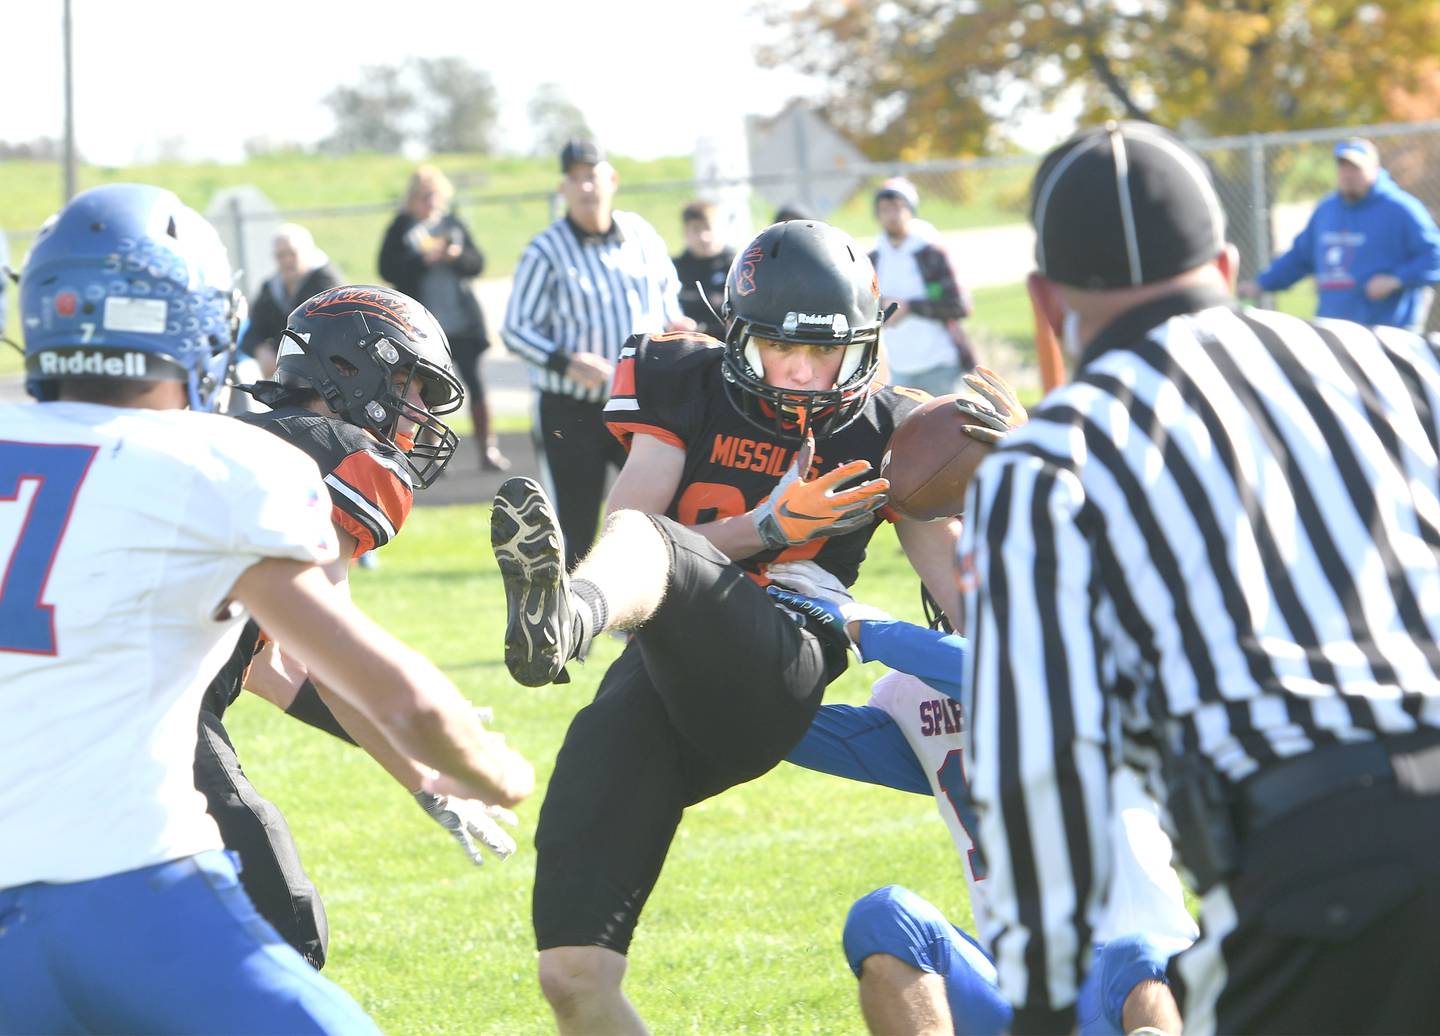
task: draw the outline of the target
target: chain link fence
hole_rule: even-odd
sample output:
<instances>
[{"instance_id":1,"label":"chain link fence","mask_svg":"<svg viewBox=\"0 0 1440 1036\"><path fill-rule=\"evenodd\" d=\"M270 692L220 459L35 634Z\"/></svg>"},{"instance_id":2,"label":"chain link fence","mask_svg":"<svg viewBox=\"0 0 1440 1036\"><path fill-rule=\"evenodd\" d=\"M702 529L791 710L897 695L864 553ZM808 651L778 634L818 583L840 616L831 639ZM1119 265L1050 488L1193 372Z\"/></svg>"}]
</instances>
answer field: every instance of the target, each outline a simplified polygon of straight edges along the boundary
<instances>
[{"instance_id":1,"label":"chain link fence","mask_svg":"<svg viewBox=\"0 0 1440 1036\"><path fill-rule=\"evenodd\" d=\"M1006 342L1023 352L1028 350L1030 317L1020 286L1033 261L1033 237L1026 223L1029 185L1038 161L1033 155L1001 158L858 163L749 177L622 182L618 205L647 217L678 253L683 246L680 210L697 197L724 201L724 234L736 245L769 221L783 202L804 208L813 197L846 198L832 211L810 213L839 225L868 245L876 233L871 203L874 191L887 176L905 175L917 186L921 199L919 215L943 234L962 281L977 293L977 309L971 325L983 341ZM1345 127L1192 141L1212 169L1228 219L1230 238L1241 249L1241 277L1249 277L1286 247L1304 225L1316 201L1335 188L1333 145L1347 136L1364 135L1376 143L1383 163L1401 187L1420 198L1434 214L1440 214L1440 120L1427 122ZM246 269L251 287L270 272L269 236L281 220L304 223L349 278L375 281L379 242L398 202L387 197L367 205L330 208L284 209L258 214L235 207L208 213L230 242L236 266ZM461 185L454 208L469 225L489 260L481 292L493 325L508 294L508 277L526 241L562 211L558 196L547 190L507 194L483 194ZM12 263L21 261L33 233L10 231Z\"/></svg>"}]
</instances>

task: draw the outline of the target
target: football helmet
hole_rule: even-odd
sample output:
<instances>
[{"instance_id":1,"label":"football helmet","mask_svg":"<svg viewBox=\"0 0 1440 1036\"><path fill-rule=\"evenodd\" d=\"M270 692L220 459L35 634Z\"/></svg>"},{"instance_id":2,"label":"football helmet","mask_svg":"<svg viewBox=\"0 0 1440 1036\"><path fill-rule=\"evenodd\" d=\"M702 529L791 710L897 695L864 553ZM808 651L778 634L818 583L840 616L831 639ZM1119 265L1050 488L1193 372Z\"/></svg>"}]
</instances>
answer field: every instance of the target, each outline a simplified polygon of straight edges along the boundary
<instances>
[{"instance_id":1,"label":"football helmet","mask_svg":"<svg viewBox=\"0 0 1440 1036\"><path fill-rule=\"evenodd\" d=\"M817 439L834 434L858 417L865 405L879 364L879 331L882 320L877 277L868 256L850 236L839 229L818 221L789 221L768 226L737 255L727 277L722 315L728 324L723 365L724 383L730 402L751 424L784 440L801 440L807 426ZM846 350L835 386L827 390L803 391L777 388L766 383L759 348L751 341L755 336L782 342L838 348Z\"/></svg>"},{"instance_id":2,"label":"football helmet","mask_svg":"<svg viewBox=\"0 0 1440 1036\"><path fill-rule=\"evenodd\" d=\"M213 227L169 190L141 184L109 184L80 193L40 228L20 276L20 302L28 392L41 401L57 399L60 380L73 377L185 381L192 410L212 410L233 363L237 329L245 308L222 242Z\"/></svg>"},{"instance_id":3,"label":"football helmet","mask_svg":"<svg viewBox=\"0 0 1440 1036\"><path fill-rule=\"evenodd\" d=\"M401 451L418 486L425 488L434 482L455 452L459 438L439 417L459 409L465 396L444 331L426 308L400 291L372 285L346 285L323 291L302 303L291 313L278 348L275 382L253 385L250 392L267 405L281 403L287 390L315 391L338 417L367 431ZM415 388L422 405L415 404L411 389Z\"/></svg>"}]
</instances>

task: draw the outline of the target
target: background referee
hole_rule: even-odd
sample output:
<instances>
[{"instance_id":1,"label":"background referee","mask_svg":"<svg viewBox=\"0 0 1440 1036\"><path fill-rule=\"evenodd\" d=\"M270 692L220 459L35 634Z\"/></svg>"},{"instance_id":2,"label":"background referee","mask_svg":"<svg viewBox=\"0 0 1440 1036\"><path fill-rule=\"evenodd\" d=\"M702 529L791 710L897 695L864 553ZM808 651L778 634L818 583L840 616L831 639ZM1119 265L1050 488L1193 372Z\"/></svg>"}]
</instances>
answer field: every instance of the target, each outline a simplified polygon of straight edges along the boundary
<instances>
[{"instance_id":1,"label":"background referee","mask_svg":"<svg viewBox=\"0 0 1440 1036\"><path fill-rule=\"evenodd\" d=\"M602 412L620 348L630 334L694 328L695 324L683 315L678 299L678 279L664 243L652 226L637 214L612 209L619 176L594 141L573 139L561 151L561 192L568 208L564 216L534 237L521 256L501 334L508 348L531 365L531 380L538 393L532 428L543 482L555 505L565 541L568 567L589 549L596 532L608 468L624 464L624 449L605 427Z\"/></svg>"},{"instance_id":2,"label":"background referee","mask_svg":"<svg viewBox=\"0 0 1440 1036\"><path fill-rule=\"evenodd\" d=\"M1107 773L1125 759L1142 767L1176 827L1180 858L1203 895L1202 940L1171 963L1188 1032L1440 1032L1440 733L1440 463L1440 361L1420 337L1341 322L1312 324L1269 311L1237 310L1230 294L1236 267L1212 184L1196 156L1162 129L1134 123L1081 133L1046 157L1032 188L1044 316L1079 356L1074 382L1052 394L981 468L967 502L967 610L973 642L972 775L994 919L990 940L1017 1032L1066 1032L1109 870Z\"/></svg>"}]
</instances>

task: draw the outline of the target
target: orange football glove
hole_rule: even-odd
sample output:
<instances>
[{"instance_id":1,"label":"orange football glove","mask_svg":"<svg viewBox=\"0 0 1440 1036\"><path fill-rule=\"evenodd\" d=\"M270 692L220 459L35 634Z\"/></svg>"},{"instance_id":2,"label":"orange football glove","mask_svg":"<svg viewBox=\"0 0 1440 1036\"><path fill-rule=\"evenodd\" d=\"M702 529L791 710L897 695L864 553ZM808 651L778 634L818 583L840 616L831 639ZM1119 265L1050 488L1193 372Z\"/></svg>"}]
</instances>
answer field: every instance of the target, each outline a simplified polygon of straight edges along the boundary
<instances>
[{"instance_id":1,"label":"orange football glove","mask_svg":"<svg viewBox=\"0 0 1440 1036\"><path fill-rule=\"evenodd\" d=\"M778 550L808 542L819 537L840 535L862 527L872 521L874 513L888 501L889 481L883 478L868 480L850 488L845 486L873 469L868 461L858 460L844 464L812 481L805 481L803 475L809 468L814 452L814 437L807 436L794 461L770 495L750 513L766 549Z\"/></svg>"}]
</instances>

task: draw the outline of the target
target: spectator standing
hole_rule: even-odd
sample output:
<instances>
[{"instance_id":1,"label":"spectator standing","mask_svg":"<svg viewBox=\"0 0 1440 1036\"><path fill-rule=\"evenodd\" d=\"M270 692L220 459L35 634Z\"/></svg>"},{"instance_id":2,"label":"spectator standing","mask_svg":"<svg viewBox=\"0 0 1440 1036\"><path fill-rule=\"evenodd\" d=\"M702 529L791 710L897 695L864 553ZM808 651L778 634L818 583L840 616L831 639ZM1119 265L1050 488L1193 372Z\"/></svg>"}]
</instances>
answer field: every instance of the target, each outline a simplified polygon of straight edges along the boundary
<instances>
[{"instance_id":1,"label":"spectator standing","mask_svg":"<svg viewBox=\"0 0 1440 1036\"><path fill-rule=\"evenodd\" d=\"M330 261L328 255L317 246L309 230L297 224L285 223L278 228L272 243L276 273L264 282L250 309L248 325L241 338L240 349L257 360L266 378L274 371L279 341L291 312L301 303L327 289L344 283L344 276Z\"/></svg>"},{"instance_id":2,"label":"spectator standing","mask_svg":"<svg viewBox=\"0 0 1440 1036\"><path fill-rule=\"evenodd\" d=\"M1169 965L1181 988L1185 1032L1428 1032L1440 1029L1440 991L1429 963L1440 949L1440 618L1427 604L1440 589L1436 518L1440 513L1440 357L1417 335L1238 309L1230 290L1238 261L1204 163L1174 136L1151 124L1114 123L1079 134L1044 158L1032 189L1039 309L1077 357L1074 381L1052 392L980 467L968 493L961 562L968 581L970 770L992 918L987 934L1017 1033L1069 1031L1092 925L1105 905L1112 772L1127 763L1141 768L1172 819L1179 858L1202 897L1202 938Z\"/></svg>"},{"instance_id":3,"label":"spectator standing","mask_svg":"<svg viewBox=\"0 0 1440 1036\"><path fill-rule=\"evenodd\" d=\"M875 215L882 231L872 255L884 304L897 307L885 324L884 344L893 383L920 389L936 396L953 392L959 375L975 366L975 358L960 322L972 311L969 295L962 289L934 226L916 217L919 201L917 190L909 180L895 176L883 183L874 196Z\"/></svg>"},{"instance_id":4,"label":"spectator standing","mask_svg":"<svg viewBox=\"0 0 1440 1036\"><path fill-rule=\"evenodd\" d=\"M1322 199L1293 245L1251 281L1241 286L1240 294L1251 297L1287 288L1307 276L1314 276L1318 295L1317 317L1349 320L1367 326L1390 326L1422 331L1433 299L1432 285L1440 281L1440 231L1422 202L1399 187L1381 166L1377 150L1371 141L1352 137L1334 147L1338 190Z\"/></svg>"},{"instance_id":5,"label":"spectator standing","mask_svg":"<svg viewBox=\"0 0 1440 1036\"><path fill-rule=\"evenodd\" d=\"M561 192L567 205L565 215L535 236L521 255L502 332L508 348L530 364L537 410L532 427L543 482L555 504L566 545L568 565L584 554L594 540L608 471L624 464L625 450L607 430L602 414L621 347L631 335L695 327L679 308L677 275L661 236L641 216L612 208L620 179L596 142L580 138L567 143L561 152Z\"/></svg>"},{"instance_id":6,"label":"spectator standing","mask_svg":"<svg viewBox=\"0 0 1440 1036\"><path fill-rule=\"evenodd\" d=\"M497 445L481 373L481 358L489 343L483 312L471 282L484 271L484 258L465 224L450 210L455 188L439 168L426 165L416 169L410 179L404 208L396 214L386 232L378 259L381 277L419 302L434 315L448 337L457 371L465 384L482 470L505 471L511 466Z\"/></svg>"},{"instance_id":7,"label":"spectator standing","mask_svg":"<svg viewBox=\"0 0 1440 1036\"><path fill-rule=\"evenodd\" d=\"M709 202L697 201L686 206L681 214L686 245L685 250L673 260L679 280L679 298L684 314L696 323L697 329L718 339L724 339L725 328L718 316L723 305L725 283L735 252L716 237L716 206Z\"/></svg>"}]
</instances>

